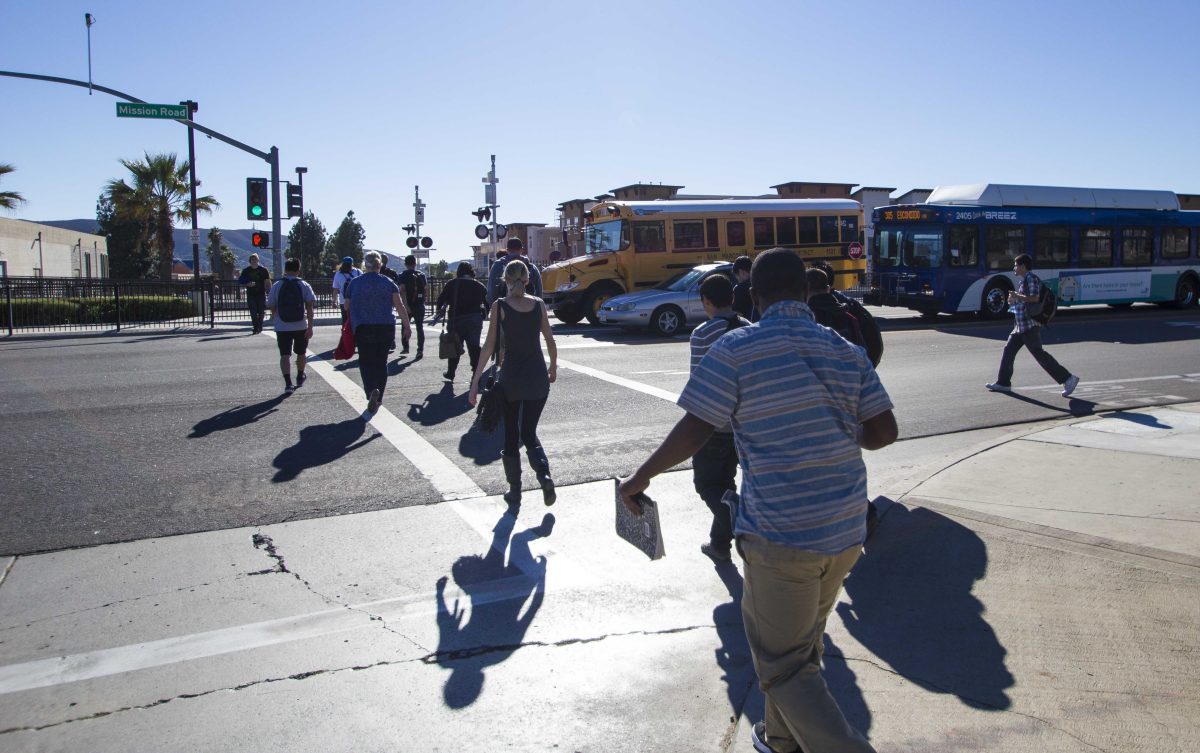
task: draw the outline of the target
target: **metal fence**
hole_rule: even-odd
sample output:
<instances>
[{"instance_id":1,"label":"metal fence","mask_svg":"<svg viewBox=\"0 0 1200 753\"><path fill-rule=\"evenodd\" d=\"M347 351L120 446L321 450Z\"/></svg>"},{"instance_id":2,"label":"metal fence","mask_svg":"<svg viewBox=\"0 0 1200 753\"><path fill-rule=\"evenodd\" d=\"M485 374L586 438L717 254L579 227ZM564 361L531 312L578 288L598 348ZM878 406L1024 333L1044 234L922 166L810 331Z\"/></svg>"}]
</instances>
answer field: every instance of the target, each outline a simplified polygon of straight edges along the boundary
<instances>
[{"instance_id":1,"label":"metal fence","mask_svg":"<svg viewBox=\"0 0 1200 753\"><path fill-rule=\"evenodd\" d=\"M0 277L0 329L10 334L32 332L123 330L134 327L163 329L213 327L219 322L249 321L249 315L244 288L232 280L166 281L28 277ZM341 316L333 300L332 280L328 278L307 279L317 297L315 311L317 318ZM448 280L430 277L426 295L428 311Z\"/></svg>"}]
</instances>

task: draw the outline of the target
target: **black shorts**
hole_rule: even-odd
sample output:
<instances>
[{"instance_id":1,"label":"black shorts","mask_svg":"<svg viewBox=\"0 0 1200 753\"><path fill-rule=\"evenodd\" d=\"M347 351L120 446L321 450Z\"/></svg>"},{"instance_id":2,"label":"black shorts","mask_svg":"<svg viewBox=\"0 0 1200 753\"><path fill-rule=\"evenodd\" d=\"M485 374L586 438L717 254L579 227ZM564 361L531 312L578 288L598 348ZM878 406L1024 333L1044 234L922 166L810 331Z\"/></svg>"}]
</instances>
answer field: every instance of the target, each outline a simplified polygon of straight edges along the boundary
<instances>
[{"instance_id":1,"label":"black shorts","mask_svg":"<svg viewBox=\"0 0 1200 753\"><path fill-rule=\"evenodd\" d=\"M276 334L280 355L285 357L289 355L289 352L293 352L297 355L304 355L306 351L307 341L306 334L306 330L295 330L291 331L277 331Z\"/></svg>"}]
</instances>

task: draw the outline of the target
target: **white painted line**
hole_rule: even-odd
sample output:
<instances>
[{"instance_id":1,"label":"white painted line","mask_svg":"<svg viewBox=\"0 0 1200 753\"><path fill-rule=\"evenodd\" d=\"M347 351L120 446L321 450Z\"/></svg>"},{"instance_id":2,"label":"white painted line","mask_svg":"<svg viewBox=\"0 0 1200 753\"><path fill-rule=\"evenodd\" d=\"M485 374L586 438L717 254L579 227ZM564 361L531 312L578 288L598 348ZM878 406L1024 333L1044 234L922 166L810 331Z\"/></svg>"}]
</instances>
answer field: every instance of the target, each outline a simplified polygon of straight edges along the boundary
<instances>
[{"instance_id":1,"label":"white painted line","mask_svg":"<svg viewBox=\"0 0 1200 753\"><path fill-rule=\"evenodd\" d=\"M666 390L585 366L561 359L557 359L558 366L582 373L623 387L675 403L679 397L679 393L674 393Z\"/></svg>"},{"instance_id":2,"label":"white painted line","mask_svg":"<svg viewBox=\"0 0 1200 753\"><path fill-rule=\"evenodd\" d=\"M1155 381L1174 380L1185 380L1200 377L1200 373L1196 374L1180 374L1133 378L1106 380L1091 380L1081 377L1080 386L1092 386L1126 384ZM1050 389L1061 390L1062 386L1058 384L1023 387L1016 389L1035 390Z\"/></svg>"},{"instance_id":3,"label":"white painted line","mask_svg":"<svg viewBox=\"0 0 1200 753\"><path fill-rule=\"evenodd\" d=\"M374 416L369 416L369 423L412 463L421 475L428 480L446 501L486 496L485 492L463 471L435 447L409 426L382 405ZM318 374L356 410L365 415L367 400L358 384L334 368L332 364L310 352L308 367Z\"/></svg>"}]
</instances>

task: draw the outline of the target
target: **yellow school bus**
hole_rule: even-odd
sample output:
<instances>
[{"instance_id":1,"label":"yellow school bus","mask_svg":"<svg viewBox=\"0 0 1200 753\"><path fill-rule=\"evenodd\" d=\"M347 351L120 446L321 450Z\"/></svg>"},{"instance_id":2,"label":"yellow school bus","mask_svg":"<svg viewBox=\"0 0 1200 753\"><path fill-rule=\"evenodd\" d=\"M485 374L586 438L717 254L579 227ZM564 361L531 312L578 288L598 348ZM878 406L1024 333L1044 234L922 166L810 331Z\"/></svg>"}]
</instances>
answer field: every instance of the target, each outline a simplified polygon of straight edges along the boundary
<instances>
[{"instance_id":1,"label":"yellow school bus","mask_svg":"<svg viewBox=\"0 0 1200 753\"><path fill-rule=\"evenodd\" d=\"M542 272L544 298L559 320L573 325L585 318L594 325L601 305L612 296L653 287L696 265L751 256L772 247L792 248L807 261L826 260L836 272L835 286L841 290L858 284L866 266L861 241L862 207L858 202L846 199L704 200L606 201L594 205L585 219L585 254L551 265Z\"/></svg>"}]
</instances>

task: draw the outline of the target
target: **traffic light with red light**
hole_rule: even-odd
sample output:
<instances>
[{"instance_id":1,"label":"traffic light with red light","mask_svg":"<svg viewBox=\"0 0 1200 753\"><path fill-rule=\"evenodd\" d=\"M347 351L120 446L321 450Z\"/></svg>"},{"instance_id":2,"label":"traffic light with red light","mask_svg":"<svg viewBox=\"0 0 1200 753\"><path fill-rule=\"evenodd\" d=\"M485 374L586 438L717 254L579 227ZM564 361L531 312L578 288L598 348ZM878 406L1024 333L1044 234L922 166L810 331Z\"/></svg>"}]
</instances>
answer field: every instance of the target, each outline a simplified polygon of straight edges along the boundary
<instances>
[{"instance_id":1,"label":"traffic light with red light","mask_svg":"<svg viewBox=\"0 0 1200 753\"><path fill-rule=\"evenodd\" d=\"M254 231L251 236L252 245L256 248L266 248L270 247L270 236L268 232L262 231Z\"/></svg>"}]
</instances>

